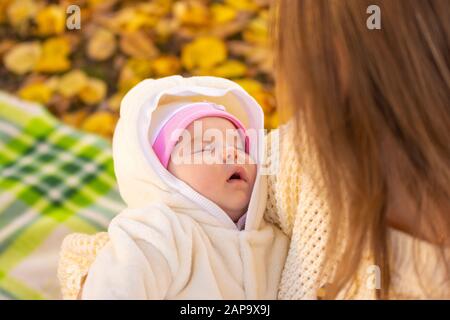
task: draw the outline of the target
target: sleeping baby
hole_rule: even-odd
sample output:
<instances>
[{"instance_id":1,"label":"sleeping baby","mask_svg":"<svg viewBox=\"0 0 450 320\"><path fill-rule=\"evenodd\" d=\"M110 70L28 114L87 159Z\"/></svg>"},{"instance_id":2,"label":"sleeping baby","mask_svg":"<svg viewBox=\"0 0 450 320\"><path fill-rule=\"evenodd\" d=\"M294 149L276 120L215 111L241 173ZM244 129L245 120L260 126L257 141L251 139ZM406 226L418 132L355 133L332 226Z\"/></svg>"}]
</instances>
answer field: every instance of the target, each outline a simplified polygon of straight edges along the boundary
<instances>
[{"instance_id":1,"label":"sleeping baby","mask_svg":"<svg viewBox=\"0 0 450 320\"><path fill-rule=\"evenodd\" d=\"M144 80L128 92L121 104L120 117L113 137L113 159L119 189L127 207L112 220L107 232L94 236L76 234L68 236L63 244L58 272L64 298L101 299L275 299L282 269L287 254L288 240L280 230L263 219L266 200L266 178L262 171L262 159L264 154L263 113L258 103L234 82L214 77L198 77L186 78L174 76L155 80Z\"/></svg>"}]
</instances>

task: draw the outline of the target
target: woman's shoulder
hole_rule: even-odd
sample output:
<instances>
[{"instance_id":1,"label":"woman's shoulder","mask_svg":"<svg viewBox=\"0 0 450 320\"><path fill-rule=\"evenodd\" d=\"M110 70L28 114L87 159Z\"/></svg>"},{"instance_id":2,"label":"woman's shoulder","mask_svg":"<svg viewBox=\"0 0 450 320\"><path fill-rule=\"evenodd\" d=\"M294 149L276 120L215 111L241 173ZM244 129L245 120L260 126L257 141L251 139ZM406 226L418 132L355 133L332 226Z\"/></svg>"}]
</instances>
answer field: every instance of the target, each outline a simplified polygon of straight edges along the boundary
<instances>
[{"instance_id":1,"label":"woman's shoulder","mask_svg":"<svg viewBox=\"0 0 450 320\"><path fill-rule=\"evenodd\" d=\"M294 123L291 121L268 133L266 140L267 159L266 164L268 175L268 199L265 217L268 220L278 225L286 234L291 235L295 220L299 219L316 220L320 222L325 214L325 205L323 188L318 169L314 164L313 158L309 149L305 138L296 127Z\"/></svg>"},{"instance_id":2,"label":"woman's shoulder","mask_svg":"<svg viewBox=\"0 0 450 320\"><path fill-rule=\"evenodd\" d=\"M270 131L266 137L266 158L265 165L267 177L268 189L268 195L265 216L266 220L270 221L280 227L284 233L290 236L292 231L292 225L298 200L298 190L300 166L297 160L296 152L290 136L292 134L289 126L285 125Z\"/></svg>"}]
</instances>

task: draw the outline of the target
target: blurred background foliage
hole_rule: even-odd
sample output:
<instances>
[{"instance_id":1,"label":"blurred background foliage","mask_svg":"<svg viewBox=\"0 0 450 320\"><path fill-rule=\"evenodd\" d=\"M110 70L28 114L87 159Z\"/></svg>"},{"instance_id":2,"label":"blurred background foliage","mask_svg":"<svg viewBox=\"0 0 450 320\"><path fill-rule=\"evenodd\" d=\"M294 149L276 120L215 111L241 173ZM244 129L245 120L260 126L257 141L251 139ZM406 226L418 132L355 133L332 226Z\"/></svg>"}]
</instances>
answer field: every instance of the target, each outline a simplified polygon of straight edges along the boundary
<instances>
[{"instance_id":1,"label":"blurred background foliage","mask_svg":"<svg viewBox=\"0 0 450 320\"><path fill-rule=\"evenodd\" d=\"M186 76L197 75L211 75L228 78L237 82L256 98L263 108L266 116L266 129L277 127L277 116L273 95L273 82L269 40L269 9L271 0L124 0L73 0L69 1L19 0L0 0L0 88L13 93L24 99L41 103L65 123L111 138L123 95L138 82L146 78L155 78L178 74ZM71 15L65 12L70 5L77 5L81 10L81 30L69 30L66 26L66 19Z\"/></svg>"}]
</instances>

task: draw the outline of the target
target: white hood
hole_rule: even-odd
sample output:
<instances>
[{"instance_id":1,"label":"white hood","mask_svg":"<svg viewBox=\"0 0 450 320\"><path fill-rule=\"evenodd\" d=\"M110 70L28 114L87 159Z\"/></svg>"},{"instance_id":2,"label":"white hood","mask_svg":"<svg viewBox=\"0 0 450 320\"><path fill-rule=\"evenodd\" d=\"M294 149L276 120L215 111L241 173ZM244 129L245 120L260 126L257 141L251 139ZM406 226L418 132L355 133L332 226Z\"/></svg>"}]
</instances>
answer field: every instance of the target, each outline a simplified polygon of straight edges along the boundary
<instances>
[{"instance_id":1,"label":"white hood","mask_svg":"<svg viewBox=\"0 0 450 320\"><path fill-rule=\"evenodd\" d=\"M236 225L220 207L194 190L188 185L171 174L162 166L152 149L149 139L149 131L152 114L157 111L158 106L177 101L210 101L224 106L228 112L237 117L247 129L256 129L257 135L250 136L250 154L257 163L257 175L247 214L245 230L257 230L261 223L266 202L266 181L265 176L260 174L264 153L264 115L260 106L250 95L234 82L225 79L214 77L198 77L184 78L180 76L172 76L156 80L150 79L144 80L129 91L122 100L120 110L120 117L115 130L113 140L113 148L114 166L120 193L129 208L141 208L155 202L161 202L174 209L178 208L187 209L201 209L216 220L218 224L226 228L237 229Z\"/></svg>"}]
</instances>

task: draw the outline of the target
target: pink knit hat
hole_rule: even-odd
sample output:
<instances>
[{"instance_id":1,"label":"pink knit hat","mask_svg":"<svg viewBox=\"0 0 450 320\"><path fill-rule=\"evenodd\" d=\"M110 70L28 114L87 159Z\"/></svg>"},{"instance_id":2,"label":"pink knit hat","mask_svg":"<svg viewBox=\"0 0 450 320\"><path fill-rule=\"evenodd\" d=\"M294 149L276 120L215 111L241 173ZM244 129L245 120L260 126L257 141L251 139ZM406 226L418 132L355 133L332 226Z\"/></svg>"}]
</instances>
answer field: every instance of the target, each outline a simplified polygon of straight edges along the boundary
<instances>
[{"instance_id":1,"label":"pink knit hat","mask_svg":"<svg viewBox=\"0 0 450 320\"><path fill-rule=\"evenodd\" d=\"M171 154L183 130L187 128L192 122L201 118L210 117L219 117L229 120L243 135L243 139L245 146L245 152L249 153L249 140L245 128L239 119L225 111L225 107L211 102L190 102L188 103L175 103L160 107L159 112L154 112L150 129L150 142L155 153L163 166L167 168Z\"/></svg>"}]
</instances>

